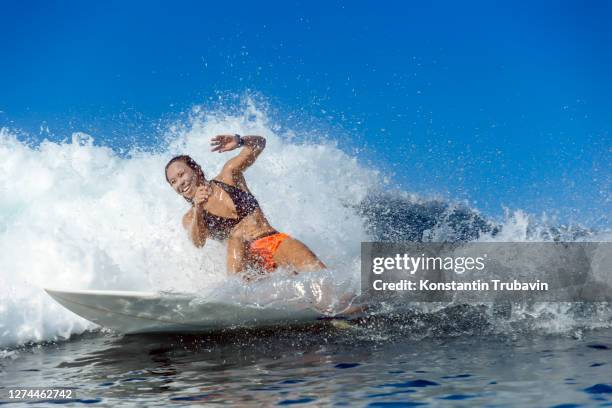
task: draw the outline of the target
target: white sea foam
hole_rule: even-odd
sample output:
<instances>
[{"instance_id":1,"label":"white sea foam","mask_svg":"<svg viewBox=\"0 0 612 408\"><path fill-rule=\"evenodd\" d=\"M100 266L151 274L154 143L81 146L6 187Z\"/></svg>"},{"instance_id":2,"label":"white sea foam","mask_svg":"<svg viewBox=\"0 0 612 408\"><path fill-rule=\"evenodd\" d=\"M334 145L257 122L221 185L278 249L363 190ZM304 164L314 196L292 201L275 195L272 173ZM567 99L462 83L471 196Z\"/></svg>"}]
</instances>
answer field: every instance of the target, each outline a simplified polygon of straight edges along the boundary
<instances>
[{"instance_id":1,"label":"white sea foam","mask_svg":"<svg viewBox=\"0 0 612 408\"><path fill-rule=\"evenodd\" d=\"M152 151L134 150L127 156L95 143L92 136L76 132L68 143L43 142L31 147L6 129L0 131L0 348L34 342L65 338L95 326L59 306L41 288L132 290L196 292L203 295L263 305L314 300L333 305L343 292L354 290L360 272L360 242L373 239L367 233L364 219L354 209L369 193L383 185L384 178L374 169L364 167L330 142L295 144L295 131L281 132L262 110L249 101L239 114L210 113L196 107L189 120L168 127L167 144ZM280 274L267 282L245 287L225 276L225 249L223 244L210 240L203 249L196 249L188 240L179 220L189 205L166 184L163 172L165 164L174 155L187 153L202 165L207 177L215 176L232 153L220 154L210 152L209 140L214 135L226 132L261 135L267 138L267 148L247 174L247 181L273 226L305 242L329 267L330 271L290 280ZM508 211L500 233L481 236L484 241L513 241L542 240L538 225L527 213ZM423 233L424 239L443 240L455 235L443 220ZM562 312L552 325L571 326L571 321ZM608 232L590 239L611 240Z\"/></svg>"},{"instance_id":2,"label":"white sea foam","mask_svg":"<svg viewBox=\"0 0 612 408\"><path fill-rule=\"evenodd\" d=\"M0 346L64 338L92 327L89 323L69 312L53 301L41 288L141 290L208 291L225 280L225 250L222 244L211 241L200 251L189 243L179 220L189 205L166 184L163 172L166 162L176 154L189 154L202 165L207 177L216 175L225 161L235 153L218 154L210 152L209 138L220 133L258 134L267 138L267 148L247 174L247 181L273 226L305 242L335 271L358 271L360 241L367 239L362 220L348 206L363 199L369 187L377 183L377 173L363 167L332 144L293 144L275 131L264 113L248 103L243 113L237 115L207 114L196 109L189 122L168 130L168 145L156 153L134 151L126 158L106 147L96 145L92 136L75 133L69 143L44 142L34 147L22 143L10 132L2 130L0 141Z\"/></svg>"}]
</instances>

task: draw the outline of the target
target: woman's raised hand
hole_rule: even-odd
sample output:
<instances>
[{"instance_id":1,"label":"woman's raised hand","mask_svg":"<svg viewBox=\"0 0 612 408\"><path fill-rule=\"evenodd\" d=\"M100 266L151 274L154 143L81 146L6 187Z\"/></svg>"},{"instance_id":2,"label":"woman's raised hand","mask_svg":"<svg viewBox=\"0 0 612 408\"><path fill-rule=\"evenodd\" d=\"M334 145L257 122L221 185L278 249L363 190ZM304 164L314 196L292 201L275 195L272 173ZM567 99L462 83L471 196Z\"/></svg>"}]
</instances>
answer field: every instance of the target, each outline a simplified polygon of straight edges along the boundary
<instances>
[{"instance_id":1,"label":"woman's raised hand","mask_svg":"<svg viewBox=\"0 0 612 408\"><path fill-rule=\"evenodd\" d=\"M220 153L230 151L238 147L240 143L240 136L236 135L218 135L211 139L211 145L213 146L212 151L216 151Z\"/></svg>"}]
</instances>

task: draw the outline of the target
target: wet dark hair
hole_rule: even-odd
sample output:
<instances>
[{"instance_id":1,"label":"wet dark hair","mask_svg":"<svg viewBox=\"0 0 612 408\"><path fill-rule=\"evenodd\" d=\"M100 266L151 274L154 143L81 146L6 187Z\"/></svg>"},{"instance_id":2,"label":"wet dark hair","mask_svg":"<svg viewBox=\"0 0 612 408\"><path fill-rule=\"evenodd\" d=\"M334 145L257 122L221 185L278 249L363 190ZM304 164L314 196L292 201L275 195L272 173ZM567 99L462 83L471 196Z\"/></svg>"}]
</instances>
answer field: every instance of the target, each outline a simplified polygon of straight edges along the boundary
<instances>
[{"instance_id":1,"label":"wet dark hair","mask_svg":"<svg viewBox=\"0 0 612 408\"><path fill-rule=\"evenodd\" d=\"M170 183L167 173L168 168L174 163L180 161L187 165L190 169L191 168L202 181L205 180L204 174L202 169L200 165L188 155L180 155L173 158L169 161L165 167L165 176L168 183ZM193 201L184 197L190 204Z\"/></svg>"},{"instance_id":2,"label":"wet dark hair","mask_svg":"<svg viewBox=\"0 0 612 408\"><path fill-rule=\"evenodd\" d=\"M203 180L205 180L203 171L200 165L188 155L180 155L176 156L169 161L165 167L165 176L168 183L170 182L167 175L167 171L170 166L174 163L180 161L187 165L189 167Z\"/></svg>"}]
</instances>

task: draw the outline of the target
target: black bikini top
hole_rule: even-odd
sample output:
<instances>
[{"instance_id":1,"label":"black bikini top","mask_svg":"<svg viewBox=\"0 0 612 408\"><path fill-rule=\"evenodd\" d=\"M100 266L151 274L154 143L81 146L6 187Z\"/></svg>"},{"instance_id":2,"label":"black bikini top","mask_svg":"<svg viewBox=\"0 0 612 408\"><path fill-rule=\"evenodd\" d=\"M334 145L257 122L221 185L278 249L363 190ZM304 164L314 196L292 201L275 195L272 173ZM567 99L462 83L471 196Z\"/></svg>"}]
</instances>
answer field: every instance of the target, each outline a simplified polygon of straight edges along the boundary
<instances>
[{"instance_id":1,"label":"black bikini top","mask_svg":"<svg viewBox=\"0 0 612 408\"><path fill-rule=\"evenodd\" d=\"M208 228L208 234L213 238L219 240L225 240L233 228L243 219L259 208L258 202L251 193L217 180L210 180L222 188L230 197L234 204L238 218L229 218L217 216L204 211L203 216Z\"/></svg>"}]
</instances>

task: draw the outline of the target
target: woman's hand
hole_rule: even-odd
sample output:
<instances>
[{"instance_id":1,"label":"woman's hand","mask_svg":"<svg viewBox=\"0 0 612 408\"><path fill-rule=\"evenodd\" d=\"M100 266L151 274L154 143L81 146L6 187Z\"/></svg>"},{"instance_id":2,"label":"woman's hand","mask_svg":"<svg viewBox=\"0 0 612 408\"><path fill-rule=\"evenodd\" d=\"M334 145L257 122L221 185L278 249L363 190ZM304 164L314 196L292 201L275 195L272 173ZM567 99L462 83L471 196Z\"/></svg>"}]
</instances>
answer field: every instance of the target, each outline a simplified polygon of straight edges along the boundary
<instances>
[{"instance_id":1,"label":"woman's hand","mask_svg":"<svg viewBox=\"0 0 612 408\"><path fill-rule=\"evenodd\" d=\"M193 200L196 209L202 209L203 206L207 201L212 194L213 190L210 183L206 185L201 185L197 187Z\"/></svg>"},{"instance_id":2,"label":"woman's hand","mask_svg":"<svg viewBox=\"0 0 612 408\"><path fill-rule=\"evenodd\" d=\"M218 135L211 139L211 145L215 147L213 147L212 152L217 151L220 153L230 151L236 149L240 144L240 135Z\"/></svg>"}]
</instances>

